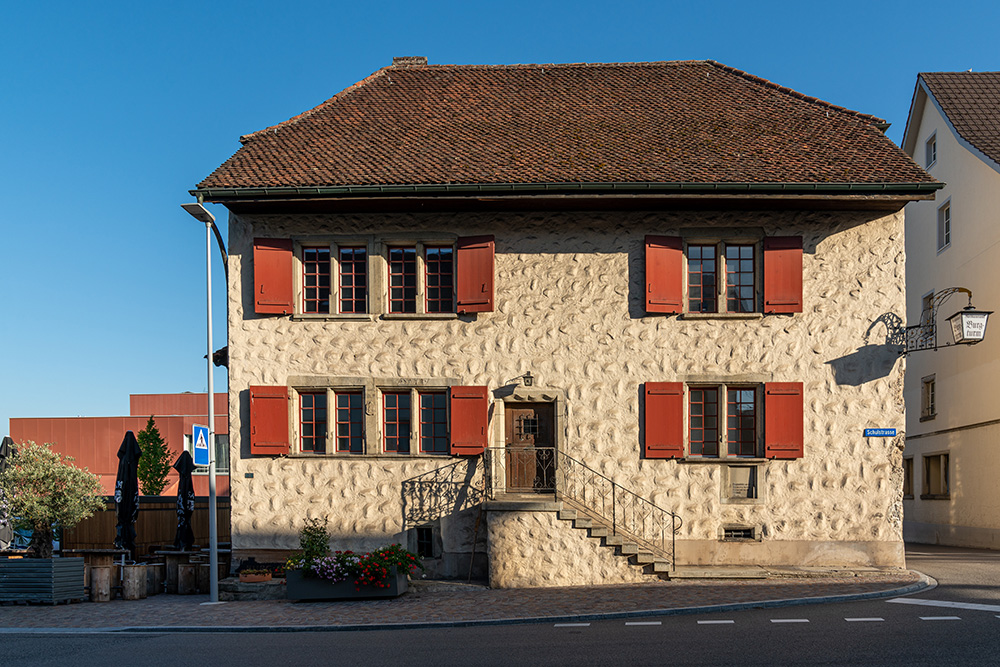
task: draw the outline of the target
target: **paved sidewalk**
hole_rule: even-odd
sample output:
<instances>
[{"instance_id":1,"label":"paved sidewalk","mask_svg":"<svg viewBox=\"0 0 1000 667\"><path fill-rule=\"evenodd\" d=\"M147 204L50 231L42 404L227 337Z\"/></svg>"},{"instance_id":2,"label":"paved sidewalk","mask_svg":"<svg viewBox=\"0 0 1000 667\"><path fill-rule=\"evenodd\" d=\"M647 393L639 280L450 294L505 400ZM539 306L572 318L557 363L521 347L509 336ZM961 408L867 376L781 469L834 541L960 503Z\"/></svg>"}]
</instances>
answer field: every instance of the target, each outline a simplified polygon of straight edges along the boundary
<instances>
[{"instance_id":1,"label":"paved sidewalk","mask_svg":"<svg viewBox=\"0 0 1000 667\"><path fill-rule=\"evenodd\" d=\"M925 589L934 583L916 571L837 573L832 576L774 577L764 579L684 580L613 586L494 590L475 585L417 582L411 591L398 599L342 602L241 601L210 605L207 596L158 595L139 601L86 602L55 606L35 605L0 605L0 632L57 630L62 631L194 631L229 630L286 631L409 628L436 625L466 625L611 618L689 613L760 606L779 606L903 595Z\"/></svg>"}]
</instances>

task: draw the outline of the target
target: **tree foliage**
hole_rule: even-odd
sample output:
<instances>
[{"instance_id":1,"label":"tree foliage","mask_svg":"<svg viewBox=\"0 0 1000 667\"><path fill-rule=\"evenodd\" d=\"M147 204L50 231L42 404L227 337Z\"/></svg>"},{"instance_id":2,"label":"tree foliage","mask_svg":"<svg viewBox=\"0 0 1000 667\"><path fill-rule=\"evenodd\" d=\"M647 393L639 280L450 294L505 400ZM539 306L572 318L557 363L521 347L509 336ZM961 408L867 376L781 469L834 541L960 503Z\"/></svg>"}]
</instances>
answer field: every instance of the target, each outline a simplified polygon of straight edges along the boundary
<instances>
[{"instance_id":1,"label":"tree foliage","mask_svg":"<svg viewBox=\"0 0 1000 667\"><path fill-rule=\"evenodd\" d=\"M71 457L65 457L51 450L51 444L38 445L30 441L17 447L16 453L9 459L11 466L0 474L0 484L9 516L32 528L34 532L28 554L33 557L51 557L52 549L53 523L65 528L72 527L104 507L99 477L73 465Z\"/></svg>"},{"instance_id":2,"label":"tree foliage","mask_svg":"<svg viewBox=\"0 0 1000 667\"><path fill-rule=\"evenodd\" d=\"M170 453L166 443L155 425L154 419L151 415L145 428L136 435L142 455L138 462L137 474L142 495L160 495L166 485L166 478L171 468Z\"/></svg>"}]
</instances>

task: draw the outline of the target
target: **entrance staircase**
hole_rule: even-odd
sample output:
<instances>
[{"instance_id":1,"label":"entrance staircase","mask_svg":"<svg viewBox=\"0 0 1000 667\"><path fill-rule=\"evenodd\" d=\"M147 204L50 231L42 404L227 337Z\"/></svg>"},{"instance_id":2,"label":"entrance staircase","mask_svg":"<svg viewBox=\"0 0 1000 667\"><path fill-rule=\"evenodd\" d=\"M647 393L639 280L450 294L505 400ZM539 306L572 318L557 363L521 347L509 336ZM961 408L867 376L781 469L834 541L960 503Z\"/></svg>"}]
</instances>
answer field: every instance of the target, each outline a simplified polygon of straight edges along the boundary
<instances>
[{"instance_id":1,"label":"entrance staircase","mask_svg":"<svg viewBox=\"0 0 1000 667\"><path fill-rule=\"evenodd\" d=\"M496 501L532 500L536 502L548 500L559 519L568 522L590 539L594 539L649 575L667 579L676 571L675 552L675 536L683 523L680 517L631 491L581 462L553 448L519 449L513 453L505 448L489 448L484 458L486 487L489 498ZM537 469L535 475L524 475L526 462ZM526 488L525 480L530 480L531 488ZM516 467L515 474L507 473Z\"/></svg>"}]
</instances>

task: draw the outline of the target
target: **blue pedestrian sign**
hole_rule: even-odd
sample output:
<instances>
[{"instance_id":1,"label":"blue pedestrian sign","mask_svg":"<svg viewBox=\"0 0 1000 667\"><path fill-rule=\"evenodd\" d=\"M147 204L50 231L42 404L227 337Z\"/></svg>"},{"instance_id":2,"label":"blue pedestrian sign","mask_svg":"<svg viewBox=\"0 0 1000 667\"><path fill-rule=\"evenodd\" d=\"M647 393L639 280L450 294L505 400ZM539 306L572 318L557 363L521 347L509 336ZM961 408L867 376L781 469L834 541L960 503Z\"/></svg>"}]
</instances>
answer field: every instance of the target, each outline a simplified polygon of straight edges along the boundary
<instances>
[{"instance_id":1,"label":"blue pedestrian sign","mask_svg":"<svg viewBox=\"0 0 1000 667\"><path fill-rule=\"evenodd\" d=\"M204 466L210 465L209 448L209 430L207 426L193 425L192 438L194 453L194 461L195 465Z\"/></svg>"},{"instance_id":2,"label":"blue pedestrian sign","mask_svg":"<svg viewBox=\"0 0 1000 667\"><path fill-rule=\"evenodd\" d=\"M896 437L896 428L866 428L864 431L864 437Z\"/></svg>"}]
</instances>

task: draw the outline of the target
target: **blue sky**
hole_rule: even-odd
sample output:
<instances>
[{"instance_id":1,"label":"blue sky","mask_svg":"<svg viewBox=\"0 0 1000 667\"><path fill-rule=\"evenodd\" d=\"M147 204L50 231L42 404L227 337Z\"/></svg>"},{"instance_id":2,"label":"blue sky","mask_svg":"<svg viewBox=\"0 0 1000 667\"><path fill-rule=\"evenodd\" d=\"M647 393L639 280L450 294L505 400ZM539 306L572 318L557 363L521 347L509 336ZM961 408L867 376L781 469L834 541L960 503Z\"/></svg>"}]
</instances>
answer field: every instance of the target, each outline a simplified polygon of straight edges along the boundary
<instances>
[{"instance_id":1,"label":"blue sky","mask_svg":"<svg viewBox=\"0 0 1000 667\"><path fill-rule=\"evenodd\" d=\"M128 393L205 391L204 228L179 208L193 186L237 150L239 136L282 121L312 107L402 55L426 55L432 63L484 64L712 59L834 103L885 118L893 123L888 136L899 143L918 71L1000 70L995 37L1000 11L998 3L864 2L605 2L383 2L376 3L217 1L159 3L59 1L47 3L7 3L0 27L0 195L0 293L7 308L0 318L0 435L7 433L8 417L128 414ZM225 319L221 264L214 260L216 348L224 345ZM225 234L226 209L211 206ZM225 371L215 374L216 389L225 390Z\"/></svg>"}]
</instances>

